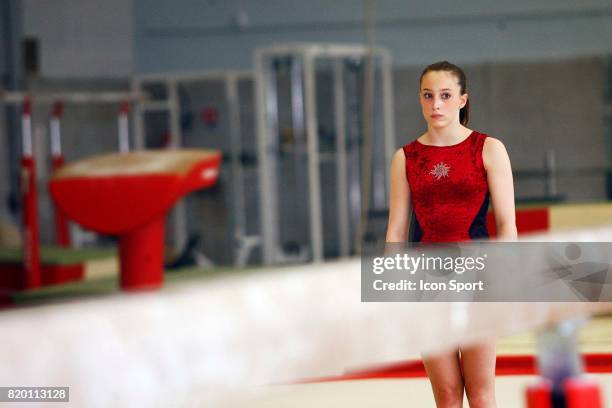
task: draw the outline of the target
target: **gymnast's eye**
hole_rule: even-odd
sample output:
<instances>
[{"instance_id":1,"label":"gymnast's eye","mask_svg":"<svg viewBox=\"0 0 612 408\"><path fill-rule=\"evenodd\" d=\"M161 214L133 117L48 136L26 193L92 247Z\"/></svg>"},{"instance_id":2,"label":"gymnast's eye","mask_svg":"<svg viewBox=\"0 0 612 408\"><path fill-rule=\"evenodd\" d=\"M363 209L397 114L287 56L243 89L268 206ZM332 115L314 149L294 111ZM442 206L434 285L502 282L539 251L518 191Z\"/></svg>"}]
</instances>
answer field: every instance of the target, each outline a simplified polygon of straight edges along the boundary
<instances>
[{"instance_id":1,"label":"gymnast's eye","mask_svg":"<svg viewBox=\"0 0 612 408\"><path fill-rule=\"evenodd\" d=\"M452 95L450 93L446 92L444 93L442 93L442 99L447 99L451 98Z\"/></svg>"},{"instance_id":2,"label":"gymnast's eye","mask_svg":"<svg viewBox=\"0 0 612 408\"><path fill-rule=\"evenodd\" d=\"M423 98L426 99L431 99L432 95L430 92L424 92L423 94Z\"/></svg>"}]
</instances>

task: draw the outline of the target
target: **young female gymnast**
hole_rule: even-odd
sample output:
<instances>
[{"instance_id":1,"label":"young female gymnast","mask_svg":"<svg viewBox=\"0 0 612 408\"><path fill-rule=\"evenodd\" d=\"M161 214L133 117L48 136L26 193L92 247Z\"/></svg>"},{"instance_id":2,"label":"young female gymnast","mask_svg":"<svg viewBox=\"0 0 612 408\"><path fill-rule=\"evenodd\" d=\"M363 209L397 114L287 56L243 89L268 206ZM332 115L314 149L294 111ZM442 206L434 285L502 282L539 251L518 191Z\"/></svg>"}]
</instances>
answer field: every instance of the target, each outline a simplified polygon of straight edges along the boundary
<instances>
[{"instance_id":1,"label":"young female gymnast","mask_svg":"<svg viewBox=\"0 0 612 408\"><path fill-rule=\"evenodd\" d=\"M386 242L406 242L413 210L414 232L411 241L430 242L453 242L487 238L486 215L491 198L497 229L497 238L501 240L515 240L516 234L513 182L510 161L504 145L498 140L468 128L469 104L465 74L460 68L446 61L441 61L428 66L421 75L419 96L423 116L427 124L427 132L397 151L393 158L391 168L390 208ZM466 347L423 359L438 407L462 407L464 389L471 408L495 407L495 343L486 343Z\"/></svg>"}]
</instances>

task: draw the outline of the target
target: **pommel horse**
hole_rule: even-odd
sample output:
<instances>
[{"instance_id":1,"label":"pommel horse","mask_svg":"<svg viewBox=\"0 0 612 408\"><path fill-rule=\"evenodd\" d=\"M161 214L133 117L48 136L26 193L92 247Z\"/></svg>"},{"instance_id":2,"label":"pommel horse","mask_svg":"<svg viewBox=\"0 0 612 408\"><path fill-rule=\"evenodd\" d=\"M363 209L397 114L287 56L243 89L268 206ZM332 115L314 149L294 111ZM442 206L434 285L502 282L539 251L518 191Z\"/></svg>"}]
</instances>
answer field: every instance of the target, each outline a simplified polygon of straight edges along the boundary
<instances>
[{"instance_id":1,"label":"pommel horse","mask_svg":"<svg viewBox=\"0 0 612 408\"><path fill-rule=\"evenodd\" d=\"M118 236L120 257L120 285L123 290L151 289L160 287L163 282L164 223L166 214L180 198L192 191L213 186L218 179L221 156L219 151L198 149L183 149L179 150L152 150L100 155L85 159L63 167L54 174L50 182L50 192L55 203L71 219L85 227L99 233Z\"/></svg>"}]
</instances>

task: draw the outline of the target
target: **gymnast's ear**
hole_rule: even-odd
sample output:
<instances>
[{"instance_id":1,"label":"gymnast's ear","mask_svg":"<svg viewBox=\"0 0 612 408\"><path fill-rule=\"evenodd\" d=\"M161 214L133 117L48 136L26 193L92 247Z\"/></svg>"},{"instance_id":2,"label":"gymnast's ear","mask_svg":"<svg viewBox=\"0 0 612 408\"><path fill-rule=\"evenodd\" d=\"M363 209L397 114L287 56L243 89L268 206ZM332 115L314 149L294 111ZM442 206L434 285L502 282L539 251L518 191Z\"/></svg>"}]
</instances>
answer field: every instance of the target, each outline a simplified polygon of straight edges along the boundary
<instances>
[{"instance_id":1,"label":"gymnast's ear","mask_svg":"<svg viewBox=\"0 0 612 408\"><path fill-rule=\"evenodd\" d=\"M469 98L469 96L467 92L461 95L460 96L461 103L460 108L464 108L467 103Z\"/></svg>"}]
</instances>

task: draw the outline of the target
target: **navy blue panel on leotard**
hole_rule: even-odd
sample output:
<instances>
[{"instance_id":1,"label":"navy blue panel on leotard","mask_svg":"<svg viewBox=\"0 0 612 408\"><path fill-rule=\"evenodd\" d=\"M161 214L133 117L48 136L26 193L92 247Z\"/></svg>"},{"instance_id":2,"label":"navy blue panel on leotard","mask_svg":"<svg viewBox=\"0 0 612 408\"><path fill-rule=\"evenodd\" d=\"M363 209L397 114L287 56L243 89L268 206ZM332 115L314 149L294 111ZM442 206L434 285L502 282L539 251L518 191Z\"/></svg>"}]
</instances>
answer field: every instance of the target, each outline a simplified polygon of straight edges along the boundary
<instances>
[{"instance_id":1,"label":"navy blue panel on leotard","mask_svg":"<svg viewBox=\"0 0 612 408\"><path fill-rule=\"evenodd\" d=\"M411 223L410 221L409 241L407 242L421 242L423 233L422 229L416 217L416 215L414 211L412 213Z\"/></svg>"},{"instance_id":2,"label":"navy blue panel on leotard","mask_svg":"<svg viewBox=\"0 0 612 408\"><path fill-rule=\"evenodd\" d=\"M490 200L490 195L486 194L482 204L469 229L469 234L471 239L488 239L489 235L486 223L487 216ZM414 212L412 212L409 235L409 242L421 242L423 231Z\"/></svg>"},{"instance_id":3,"label":"navy blue panel on leotard","mask_svg":"<svg viewBox=\"0 0 612 408\"><path fill-rule=\"evenodd\" d=\"M487 193L480 208L471 225L469 230L469 234L471 239L485 239L489 238L488 230L486 224L487 214L489 206L489 199L490 195Z\"/></svg>"}]
</instances>

